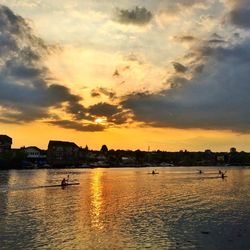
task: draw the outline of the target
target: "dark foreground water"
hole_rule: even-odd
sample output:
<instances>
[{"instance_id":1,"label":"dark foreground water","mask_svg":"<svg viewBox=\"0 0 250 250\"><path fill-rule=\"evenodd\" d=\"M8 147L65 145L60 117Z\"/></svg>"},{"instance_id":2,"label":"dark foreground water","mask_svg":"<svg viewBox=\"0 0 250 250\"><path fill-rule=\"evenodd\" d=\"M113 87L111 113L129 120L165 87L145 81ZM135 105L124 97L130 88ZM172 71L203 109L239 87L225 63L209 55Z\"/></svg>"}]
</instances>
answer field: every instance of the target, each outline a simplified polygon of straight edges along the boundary
<instances>
[{"instance_id":1,"label":"dark foreground water","mask_svg":"<svg viewBox=\"0 0 250 250\"><path fill-rule=\"evenodd\" d=\"M217 176L218 168L203 168L205 174L199 175L195 168L157 168L160 174L156 175L146 174L153 169L147 168L128 168L124 169L91 169L4 171L0 172L0 249L250 249L250 169L236 168L230 168L227 173L228 178L224 179L209 178ZM79 181L81 185L77 186L46 188L39 188L39 186L59 183L69 173L72 181Z\"/></svg>"}]
</instances>

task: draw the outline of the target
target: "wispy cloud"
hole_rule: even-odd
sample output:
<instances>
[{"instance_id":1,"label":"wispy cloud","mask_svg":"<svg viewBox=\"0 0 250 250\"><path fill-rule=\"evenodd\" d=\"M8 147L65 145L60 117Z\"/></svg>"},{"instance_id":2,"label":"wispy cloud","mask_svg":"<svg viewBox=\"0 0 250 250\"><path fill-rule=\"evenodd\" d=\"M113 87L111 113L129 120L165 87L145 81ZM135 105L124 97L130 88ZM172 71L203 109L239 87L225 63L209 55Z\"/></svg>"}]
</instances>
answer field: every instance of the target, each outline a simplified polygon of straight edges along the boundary
<instances>
[{"instance_id":1,"label":"wispy cloud","mask_svg":"<svg viewBox=\"0 0 250 250\"><path fill-rule=\"evenodd\" d=\"M126 9L116 9L115 16L115 21L116 21L122 24L129 24L142 26L148 24L151 20L153 18L153 14L148 10L144 7L139 7L137 6L133 9L128 10Z\"/></svg>"}]
</instances>

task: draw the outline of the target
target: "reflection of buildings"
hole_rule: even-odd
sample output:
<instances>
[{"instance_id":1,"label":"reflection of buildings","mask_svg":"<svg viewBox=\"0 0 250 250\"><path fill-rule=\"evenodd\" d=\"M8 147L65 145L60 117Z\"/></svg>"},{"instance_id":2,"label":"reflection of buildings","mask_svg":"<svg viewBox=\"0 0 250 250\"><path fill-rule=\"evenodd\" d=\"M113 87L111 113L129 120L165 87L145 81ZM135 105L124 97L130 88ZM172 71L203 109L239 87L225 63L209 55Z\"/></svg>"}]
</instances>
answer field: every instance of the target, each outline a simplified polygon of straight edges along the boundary
<instances>
[{"instance_id":1,"label":"reflection of buildings","mask_svg":"<svg viewBox=\"0 0 250 250\"><path fill-rule=\"evenodd\" d=\"M60 141L49 141L48 149L47 154L48 161L51 166L57 166L74 165L78 165L79 163L79 159L80 149L76 144L72 142Z\"/></svg>"},{"instance_id":2,"label":"reflection of buildings","mask_svg":"<svg viewBox=\"0 0 250 250\"><path fill-rule=\"evenodd\" d=\"M96 228L97 229L102 229L104 225L103 224L102 220L100 219L101 215L103 199L102 196L102 188L101 179L103 174L102 170L98 169L95 169L97 170L93 172L93 175L91 183L91 198L92 196L91 203L91 221L92 227Z\"/></svg>"},{"instance_id":3,"label":"reflection of buildings","mask_svg":"<svg viewBox=\"0 0 250 250\"><path fill-rule=\"evenodd\" d=\"M12 138L6 135L0 135L0 153L7 151L11 149L12 142Z\"/></svg>"}]
</instances>

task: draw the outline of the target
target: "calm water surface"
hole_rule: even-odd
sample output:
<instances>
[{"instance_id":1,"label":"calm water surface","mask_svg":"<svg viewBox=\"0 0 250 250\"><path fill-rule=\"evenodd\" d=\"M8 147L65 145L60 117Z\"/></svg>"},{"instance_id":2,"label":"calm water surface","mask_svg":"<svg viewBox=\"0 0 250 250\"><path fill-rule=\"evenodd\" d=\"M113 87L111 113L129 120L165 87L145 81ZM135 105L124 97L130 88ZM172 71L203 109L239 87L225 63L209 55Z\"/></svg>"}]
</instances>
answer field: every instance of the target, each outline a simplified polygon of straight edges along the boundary
<instances>
[{"instance_id":1,"label":"calm water surface","mask_svg":"<svg viewBox=\"0 0 250 250\"><path fill-rule=\"evenodd\" d=\"M87 169L4 171L0 172L0 249L250 249L250 169L236 168L230 168L227 173L228 179L208 178L217 176L218 168L203 168L206 174L202 175L197 174L196 168L157 168L160 174L156 175L146 174L153 169L147 168L128 168L124 169ZM56 184L69 174L72 181L80 181L80 186L44 188L38 186Z\"/></svg>"}]
</instances>

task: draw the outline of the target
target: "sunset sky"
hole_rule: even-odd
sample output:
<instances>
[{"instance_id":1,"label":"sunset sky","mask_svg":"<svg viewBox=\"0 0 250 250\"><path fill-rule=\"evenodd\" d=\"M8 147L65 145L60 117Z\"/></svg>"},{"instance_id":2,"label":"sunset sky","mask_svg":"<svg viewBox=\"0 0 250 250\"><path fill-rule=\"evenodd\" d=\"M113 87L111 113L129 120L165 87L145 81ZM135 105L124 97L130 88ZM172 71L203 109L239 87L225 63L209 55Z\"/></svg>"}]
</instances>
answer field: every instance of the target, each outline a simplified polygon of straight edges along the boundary
<instances>
[{"instance_id":1,"label":"sunset sky","mask_svg":"<svg viewBox=\"0 0 250 250\"><path fill-rule=\"evenodd\" d=\"M92 149L100 149L102 144L106 144L109 149L122 149L161 150L174 151L182 149L193 151L209 149L216 151L229 151L230 147L250 152L250 0L105 0L52 0L0 0L0 134L7 134L13 138L13 147L28 146L34 145L46 149L50 139L73 141L80 146L88 145Z\"/></svg>"}]
</instances>

